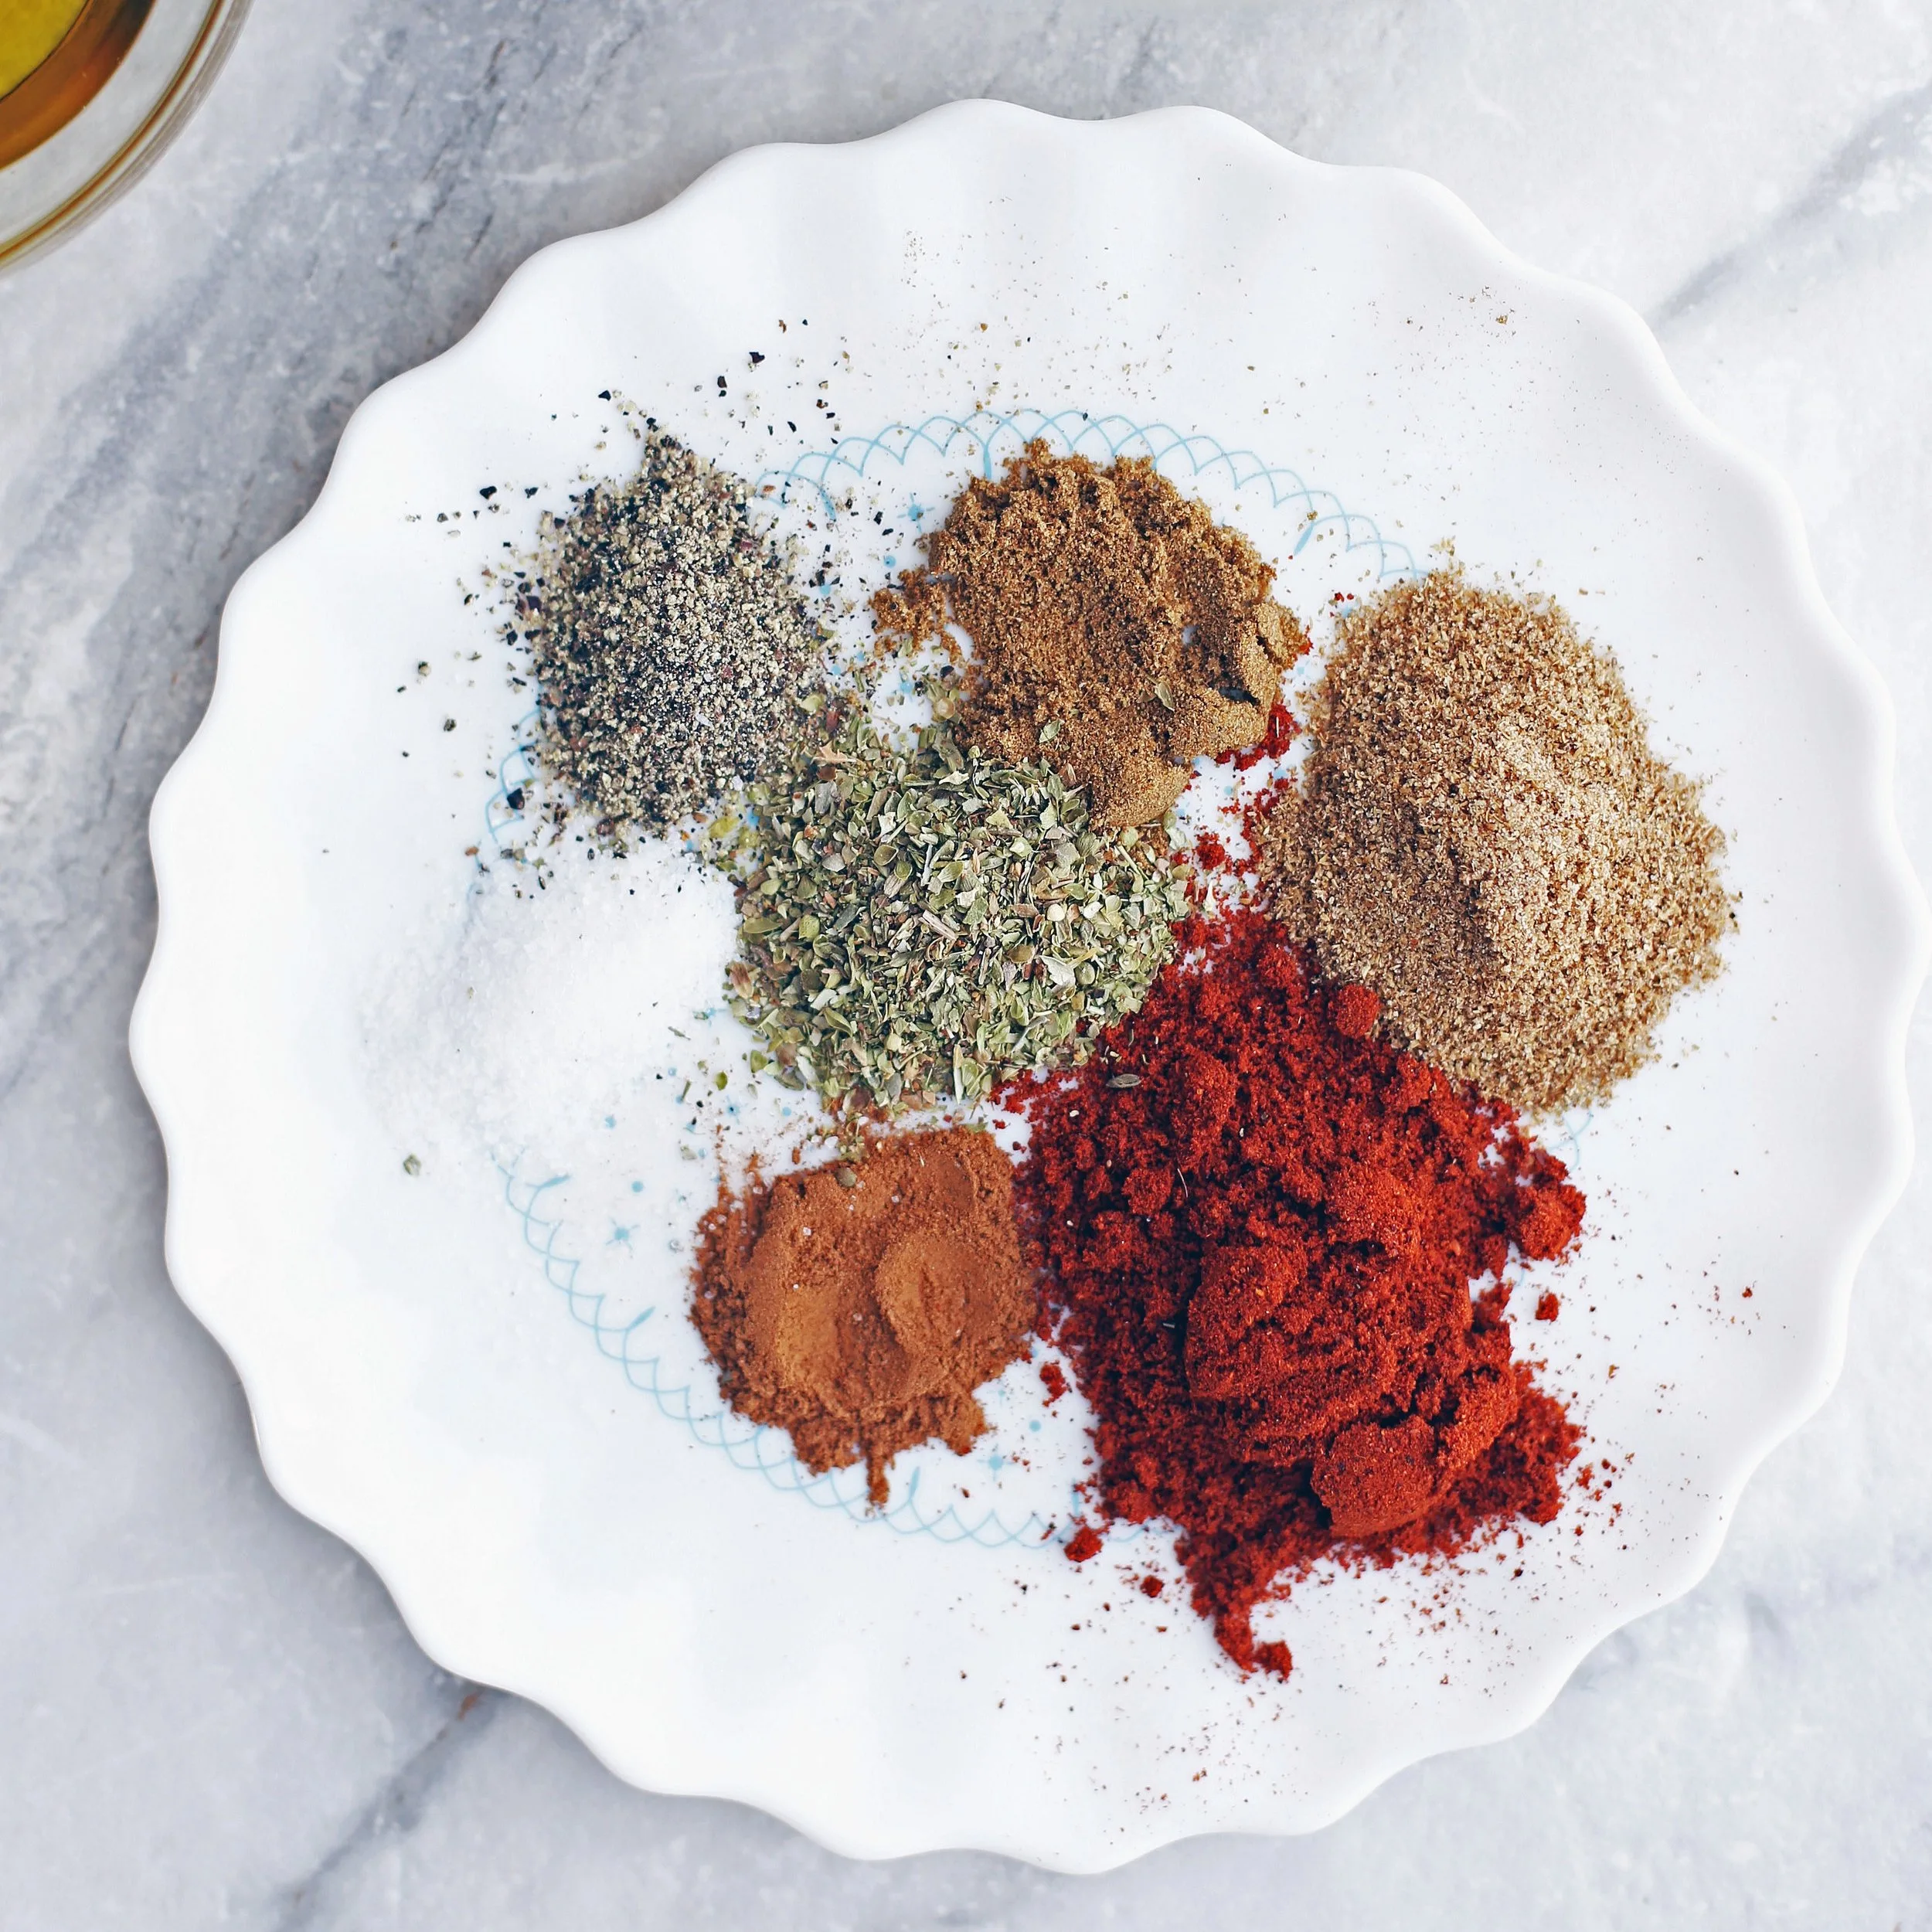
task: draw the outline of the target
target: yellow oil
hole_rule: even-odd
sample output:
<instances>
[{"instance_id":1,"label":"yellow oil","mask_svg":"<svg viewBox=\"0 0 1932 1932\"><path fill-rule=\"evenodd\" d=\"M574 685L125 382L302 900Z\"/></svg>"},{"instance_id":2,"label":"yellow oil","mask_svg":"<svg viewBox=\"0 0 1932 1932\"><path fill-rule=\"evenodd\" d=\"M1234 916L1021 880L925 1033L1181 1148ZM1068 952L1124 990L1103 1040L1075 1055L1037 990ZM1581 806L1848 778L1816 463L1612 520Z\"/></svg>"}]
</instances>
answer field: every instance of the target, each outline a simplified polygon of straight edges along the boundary
<instances>
[{"instance_id":1,"label":"yellow oil","mask_svg":"<svg viewBox=\"0 0 1932 1932\"><path fill-rule=\"evenodd\" d=\"M141 29L154 0L0 0L0 168L5 167L45 141L82 111L111 77Z\"/></svg>"},{"instance_id":2,"label":"yellow oil","mask_svg":"<svg viewBox=\"0 0 1932 1932\"><path fill-rule=\"evenodd\" d=\"M85 0L0 0L0 97L9 93L46 60L66 35L82 12Z\"/></svg>"}]
</instances>

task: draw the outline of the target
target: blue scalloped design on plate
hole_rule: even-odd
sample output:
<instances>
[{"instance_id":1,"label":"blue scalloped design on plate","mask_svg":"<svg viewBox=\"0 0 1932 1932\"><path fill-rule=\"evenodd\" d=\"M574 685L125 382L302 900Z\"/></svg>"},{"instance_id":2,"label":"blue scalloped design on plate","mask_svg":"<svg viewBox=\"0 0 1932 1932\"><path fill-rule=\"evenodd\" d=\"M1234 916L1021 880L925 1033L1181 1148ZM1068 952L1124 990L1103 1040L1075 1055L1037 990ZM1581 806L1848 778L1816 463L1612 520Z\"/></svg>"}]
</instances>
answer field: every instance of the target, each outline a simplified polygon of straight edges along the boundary
<instances>
[{"instance_id":1,"label":"blue scalloped design on plate","mask_svg":"<svg viewBox=\"0 0 1932 1932\"><path fill-rule=\"evenodd\" d=\"M916 425L894 422L872 435L846 437L756 478L753 494L785 502L801 485L815 491L826 515L835 519L845 508L836 492L888 462L903 470L916 451L954 459L964 452L984 476L1036 439L1105 464L1124 457L1145 457L1165 474L1198 478L1220 469L1237 491L1265 485L1273 509L1298 504L1304 513L1293 546L1297 556L1325 529L1336 532L1345 553L1372 549L1377 554L1376 582L1421 574L1407 546L1383 537L1376 523L1286 468L1269 464L1250 449L1231 451L1212 436L1070 408L1052 413L1028 408L1006 413L978 410L964 417L934 413ZM1034 1512L1015 1526L993 1509L969 1522L950 1503L937 1510L922 1505L916 1468L902 1498L883 1512L869 1506L862 1469L847 1468L815 1475L794 1457L785 1431L749 1423L689 1383L668 1378L648 1330L660 1311L653 1307L622 1322L604 1319L606 1296L578 1285L583 1260L569 1252L566 1223L543 1213L546 1198L569 1177L527 1181L513 1167L502 1168L505 1199L547 1281L632 1388L651 1397L661 1413L742 1468L819 1508L900 1532L995 1548L1064 1543L1080 1516L1079 1498L1070 1494L1064 1523L1048 1522ZM518 722L515 747L499 762L498 787L485 804L485 832L499 852L512 842L525 790L537 781L534 709ZM1141 1532L1116 1526L1114 1540Z\"/></svg>"},{"instance_id":2,"label":"blue scalloped design on plate","mask_svg":"<svg viewBox=\"0 0 1932 1932\"><path fill-rule=\"evenodd\" d=\"M581 1261L563 1250L563 1223L543 1213L546 1196L568 1177L559 1175L535 1183L521 1179L515 1169L502 1167L506 1202L520 1221L525 1244L539 1260L546 1281L563 1298L573 1318L591 1333L600 1353L618 1366L631 1386L650 1396L662 1414L687 1427L699 1442L723 1451L736 1467L761 1475L776 1489L799 1495L819 1509L842 1512L857 1522L882 1524L903 1534L930 1536L944 1543L971 1542L990 1548L1063 1541L1073 1532L1030 1513L1017 1527L991 1509L974 1521L961 1517L951 1503L934 1511L921 1504L918 1471L913 1470L905 1495L884 1511L875 1511L868 1502L863 1468L848 1468L815 1475L795 1458L785 1431L749 1423L689 1384L665 1379L662 1358L652 1348L648 1331L658 1311L652 1307L620 1323L604 1318L604 1296L577 1285Z\"/></svg>"},{"instance_id":3,"label":"blue scalloped design on plate","mask_svg":"<svg viewBox=\"0 0 1932 1932\"><path fill-rule=\"evenodd\" d=\"M1268 464L1250 449L1233 450L1205 432L1185 433L1163 423L1141 424L1118 413L1100 416L1071 408L1050 413L1028 407L1009 413L978 409L964 418L936 413L917 424L893 423L873 435L842 437L830 450L808 451L784 468L766 471L756 480L756 492L787 500L795 485L815 489L825 512L835 518L842 507L836 489L845 480L862 481L877 460L893 461L903 468L912 452L923 447L944 457L968 451L983 476L991 478L996 467L1036 439L1106 464L1123 457L1145 458L1164 474L1198 478L1221 469L1237 491L1265 483L1274 509L1298 502L1306 512L1292 549L1298 556L1322 529L1338 526L1345 551L1373 548L1378 553L1377 582L1420 574L1407 546L1384 537L1372 519L1349 510L1331 492L1309 485L1294 470Z\"/></svg>"}]
</instances>

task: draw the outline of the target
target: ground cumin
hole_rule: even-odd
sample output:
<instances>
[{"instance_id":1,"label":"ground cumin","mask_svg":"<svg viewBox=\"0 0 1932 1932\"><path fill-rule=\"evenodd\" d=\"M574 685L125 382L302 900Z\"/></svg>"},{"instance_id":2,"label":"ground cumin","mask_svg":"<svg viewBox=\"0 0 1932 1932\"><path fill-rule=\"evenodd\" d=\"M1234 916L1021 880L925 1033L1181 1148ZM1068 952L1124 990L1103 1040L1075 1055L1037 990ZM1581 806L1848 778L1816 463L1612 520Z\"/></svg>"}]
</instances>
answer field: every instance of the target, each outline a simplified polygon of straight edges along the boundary
<instances>
[{"instance_id":1,"label":"ground cumin","mask_svg":"<svg viewBox=\"0 0 1932 1932\"><path fill-rule=\"evenodd\" d=\"M985 1133L951 1128L879 1139L859 1163L817 1169L724 1197L702 1222L692 1312L733 1407L752 1420L787 1430L799 1459L817 1472L864 1461L874 1504L887 1499L886 1464L899 1451L937 1437L962 1454L987 1425L974 1389L1028 1353L1038 1298L1019 1253L1009 1162Z\"/></svg>"},{"instance_id":2,"label":"ground cumin","mask_svg":"<svg viewBox=\"0 0 1932 1932\"><path fill-rule=\"evenodd\" d=\"M1595 1100L1652 1053L1655 1030L1679 991L1714 976L1730 909L1717 868L1723 836L1702 810L1698 787L1655 757L1612 658L1585 640L1555 603L1480 589L1451 570L1395 586L1345 622L1312 706L1311 753L1300 780L1267 820L1264 862L1274 909L1335 980L1361 981L1379 995L1387 1036L1450 1073L1519 1107L1540 1112Z\"/></svg>"},{"instance_id":3,"label":"ground cumin","mask_svg":"<svg viewBox=\"0 0 1932 1932\"><path fill-rule=\"evenodd\" d=\"M1205 505L1186 498L1144 459L1123 459L1102 470L1080 456L1056 457L1035 442L996 480L973 479L927 544L927 563L873 600L881 637L917 642L957 624L972 641L973 657L957 726L962 737L990 755L1016 764L1047 757L1088 789L1097 824L1129 826L1158 819L1180 796L1195 757L1235 750L1261 738L1280 689L1281 670L1308 648L1294 617L1268 597L1274 573L1243 535L1214 522Z\"/></svg>"}]
</instances>

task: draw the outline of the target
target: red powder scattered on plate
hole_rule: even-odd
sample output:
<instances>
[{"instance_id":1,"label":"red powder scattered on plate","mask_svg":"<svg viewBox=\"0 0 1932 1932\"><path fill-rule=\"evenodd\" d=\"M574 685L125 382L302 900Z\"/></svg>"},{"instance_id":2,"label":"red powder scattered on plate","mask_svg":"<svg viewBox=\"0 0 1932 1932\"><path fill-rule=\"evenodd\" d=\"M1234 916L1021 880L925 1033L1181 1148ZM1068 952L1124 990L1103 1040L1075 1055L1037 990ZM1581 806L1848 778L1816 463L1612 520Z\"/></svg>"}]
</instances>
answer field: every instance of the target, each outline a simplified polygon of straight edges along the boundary
<instances>
[{"instance_id":1,"label":"red powder scattered on plate","mask_svg":"<svg viewBox=\"0 0 1932 1932\"><path fill-rule=\"evenodd\" d=\"M1270 710L1264 735L1250 747L1221 754L1216 762L1231 762L1237 770L1246 771L1265 758L1277 757L1287 752L1301 729L1285 702L1277 699Z\"/></svg>"},{"instance_id":2,"label":"red powder scattered on plate","mask_svg":"<svg viewBox=\"0 0 1932 1932\"><path fill-rule=\"evenodd\" d=\"M1513 1353L1502 1273L1511 1254L1556 1259L1575 1240L1585 1203L1560 1162L1526 1138L1510 1108L1481 1098L1375 1036L1378 1004L1366 988L1324 985L1273 921L1244 911L1219 922L1192 921L1142 1012L1106 1036L1097 1057L1073 1077L1010 1085L1002 1098L1032 1121L1031 1148L1016 1177L1022 1223L1046 1275L1051 1326L1097 1417L1093 1499L1106 1519L1172 1522L1196 1605L1236 1664L1287 1673L1287 1647L1255 1640L1251 1613L1325 1556L1384 1563L1407 1553L1450 1554L1509 1521L1553 1519L1580 1433ZM1101 1539L1084 1526L1066 1548L1077 1562L1097 1553Z\"/></svg>"},{"instance_id":3,"label":"red powder scattered on plate","mask_svg":"<svg viewBox=\"0 0 1932 1932\"><path fill-rule=\"evenodd\" d=\"M1201 833L1195 842L1195 854L1200 864L1212 869L1226 869L1231 865L1230 855L1221 838L1212 832Z\"/></svg>"}]
</instances>

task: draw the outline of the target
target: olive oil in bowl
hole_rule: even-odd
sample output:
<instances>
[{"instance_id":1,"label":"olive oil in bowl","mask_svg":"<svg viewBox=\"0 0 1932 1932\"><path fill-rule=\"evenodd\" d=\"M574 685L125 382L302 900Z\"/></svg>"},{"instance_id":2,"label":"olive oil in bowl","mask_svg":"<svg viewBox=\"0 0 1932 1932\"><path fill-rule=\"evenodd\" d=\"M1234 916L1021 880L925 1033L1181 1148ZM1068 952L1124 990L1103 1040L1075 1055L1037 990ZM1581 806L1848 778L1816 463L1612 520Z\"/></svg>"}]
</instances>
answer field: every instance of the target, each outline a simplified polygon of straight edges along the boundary
<instances>
[{"instance_id":1,"label":"olive oil in bowl","mask_svg":"<svg viewBox=\"0 0 1932 1932\"><path fill-rule=\"evenodd\" d=\"M153 0L4 0L0 5L0 168L39 146L80 112L111 77L133 43L153 5Z\"/></svg>"}]
</instances>

